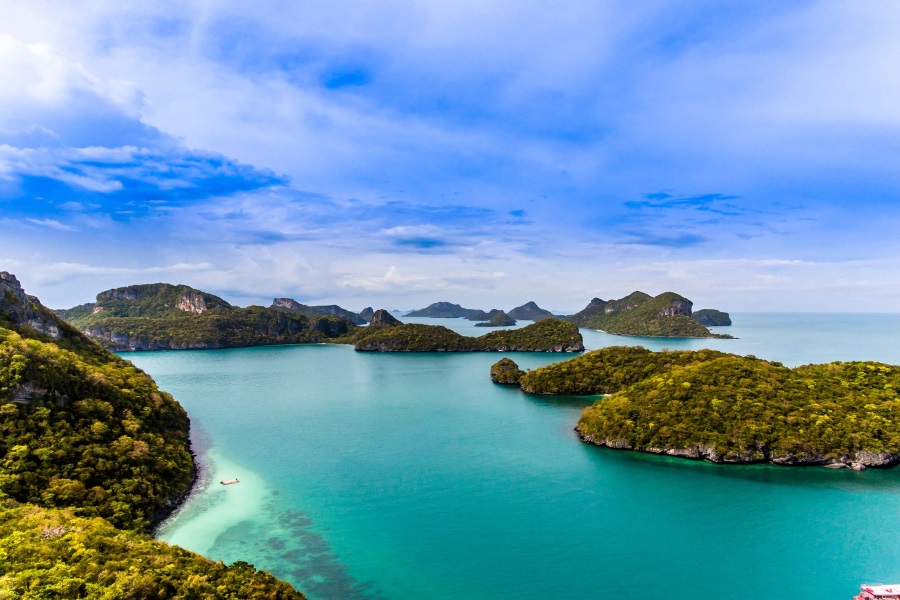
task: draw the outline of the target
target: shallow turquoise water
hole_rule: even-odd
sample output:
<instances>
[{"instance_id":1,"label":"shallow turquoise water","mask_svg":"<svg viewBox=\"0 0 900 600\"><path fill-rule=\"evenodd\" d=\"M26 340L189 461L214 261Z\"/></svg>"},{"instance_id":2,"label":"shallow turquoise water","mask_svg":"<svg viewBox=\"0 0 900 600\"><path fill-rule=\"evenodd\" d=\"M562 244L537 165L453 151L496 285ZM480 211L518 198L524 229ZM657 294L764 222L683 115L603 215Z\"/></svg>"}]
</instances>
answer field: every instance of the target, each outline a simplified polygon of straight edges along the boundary
<instances>
[{"instance_id":1,"label":"shallow turquoise water","mask_svg":"<svg viewBox=\"0 0 900 600\"><path fill-rule=\"evenodd\" d=\"M188 504L160 530L160 538L226 561L246 560L296 584L313 598L607 598L626 596L678 599L849 598L863 581L900 581L900 469L856 472L762 466L722 466L604 449L580 444L572 430L586 399L532 397L489 383L488 370L499 354L360 354L345 346L287 346L219 351L128 354L129 358L150 373L188 409L207 468L205 478ZM663 341L584 333L591 348L624 343L674 348L707 346L799 364L832 360L873 359L900 364L900 315L756 315L735 315L736 326L724 329L741 340ZM531 368L567 357L540 354L513 354L522 367ZM461 320L422 320L476 333L484 333ZM217 481L235 475L242 483L223 487Z\"/></svg>"}]
</instances>

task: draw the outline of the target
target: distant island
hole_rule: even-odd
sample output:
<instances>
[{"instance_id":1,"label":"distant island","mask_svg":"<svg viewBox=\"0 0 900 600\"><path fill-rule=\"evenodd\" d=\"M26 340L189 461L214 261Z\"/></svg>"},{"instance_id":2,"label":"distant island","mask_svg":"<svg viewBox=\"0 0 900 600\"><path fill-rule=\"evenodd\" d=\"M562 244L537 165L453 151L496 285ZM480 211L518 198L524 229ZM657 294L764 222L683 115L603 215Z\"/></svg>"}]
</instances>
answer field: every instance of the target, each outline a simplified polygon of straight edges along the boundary
<instances>
[{"instance_id":1,"label":"distant island","mask_svg":"<svg viewBox=\"0 0 900 600\"><path fill-rule=\"evenodd\" d=\"M336 305L310 306L299 303L290 298L276 298L269 308L271 309L304 315L308 317L327 316L333 316L342 317L357 325L364 325L371 319L371 315L367 320L361 313L356 313Z\"/></svg>"},{"instance_id":2,"label":"distant island","mask_svg":"<svg viewBox=\"0 0 900 600\"><path fill-rule=\"evenodd\" d=\"M706 327L717 326L731 326L732 322L729 313L713 309L700 309L692 313L691 318Z\"/></svg>"},{"instance_id":3,"label":"distant island","mask_svg":"<svg viewBox=\"0 0 900 600\"><path fill-rule=\"evenodd\" d=\"M900 422L894 414L900 407L900 367L874 362L834 363L788 368L779 363L708 350L653 352L640 347L610 347L524 373L508 358L492 366L491 377L495 382L516 385L530 393L576 395L609 395L584 410L576 428L583 441L603 446L726 463L768 462L781 465L819 465L857 469L890 466L900 461Z\"/></svg>"},{"instance_id":4,"label":"distant island","mask_svg":"<svg viewBox=\"0 0 900 600\"><path fill-rule=\"evenodd\" d=\"M145 373L94 343L42 305L38 299L25 294L15 275L0 271L0 530L3 588L11 597L58 598L122 598L205 597L303 599L291 586L241 561L229 566L154 540L144 533L170 513L186 495L197 475L189 444L189 420L183 408ZM213 298L195 298L191 301L215 303Z\"/></svg>"},{"instance_id":5,"label":"distant island","mask_svg":"<svg viewBox=\"0 0 900 600\"><path fill-rule=\"evenodd\" d=\"M410 317L449 318L466 318L483 315L483 311L464 308L458 304L441 301L432 304L425 308L411 311L404 316Z\"/></svg>"},{"instance_id":6,"label":"distant island","mask_svg":"<svg viewBox=\"0 0 900 600\"><path fill-rule=\"evenodd\" d=\"M244 308L234 307L220 297L183 285L157 283L130 286L101 292L95 302L56 312L59 316L108 349L116 351L193 349L209 349L295 343L319 343L336 339L349 333L362 318L337 306L309 307L284 298L276 299L270 308L255 306Z\"/></svg>"},{"instance_id":7,"label":"distant island","mask_svg":"<svg viewBox=\"0 0 900 600\"><path fill-rule=\"evenodd\" d=\"M556 319L546 319L520 329L495 331L479 337L464 336L442 326L418 324L402 324L384 311L375 312L372 325L356 332L355 349L359 351L392 352L483 352L506 351L541 352L580 352L584 350L582 337L576 325ZM387 316L395 322L387 321ZM376 322L384 323L377 326Z\"/></svg>"},{"instance_id":8,"label":"distant island","mask_svg":"<svg viewBox=\"0 0 900 600\"><path fill-rule=\"evenodd\" d=\"M655 297L637 291L621 299L605 301L595 297L584 310L566 318L582 327L601 330L607 333L622 335L648 337L707 338L717 338L730 339L731 335L711 333L703 324L692 318L692 302L684 297L672 292L666 292ZM720 319L719 315L728 315L717 311L706 311L703 316L704 320Z\"/></svg>"},{"instance_id":9,"label":"distant island","mask_svg":"<svg viewBox=\"0 0 900 600\"><path fill-rule=\"evenodd\" d=\"M499 313L504 313L501 309L493 309L488 312L482 310L465 308L458 304L443 301L432 304L425 308L412 311L405 316L414 317L441 318L463 318L476 321L489 321ZM512 320L530 320L535 321L556 316L551 312L540 307L535 302L531 301L506 313Z\"/></svg>"},{"instance_id":10,"label":"distant island","mask_svg":"<svg viewBox=\"0 0 900 600\"><path fill-rule=\"evenodd\" d=\"M504 312L494 310L488 315L488 319L485 321L476 323L475 327L502 327L515 326L518 322L513 318Z\"/></svg>"}]
</instances>

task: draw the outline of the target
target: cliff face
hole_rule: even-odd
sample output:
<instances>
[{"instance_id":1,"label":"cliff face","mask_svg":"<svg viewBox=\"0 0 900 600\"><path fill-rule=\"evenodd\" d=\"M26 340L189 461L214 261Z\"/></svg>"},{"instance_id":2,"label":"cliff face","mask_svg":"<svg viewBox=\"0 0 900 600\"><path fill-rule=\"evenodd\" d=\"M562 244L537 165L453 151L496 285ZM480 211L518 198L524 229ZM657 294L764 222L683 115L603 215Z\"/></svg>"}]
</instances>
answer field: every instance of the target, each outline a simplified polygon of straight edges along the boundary
<instances>
[{"instance_id":1,"label":"cliff face","mask_svg":"<svg viewBox=\"0 0 900 600\"><path fill-rule=\"evenodd\" d=\"M0 272L0 325L5 321L15 327L28 327L57 341L63 337L63 328L58 318L50 311L41 305L37 298L26 295L17 278L8 272Z\"/></svg>"}]
</instances>

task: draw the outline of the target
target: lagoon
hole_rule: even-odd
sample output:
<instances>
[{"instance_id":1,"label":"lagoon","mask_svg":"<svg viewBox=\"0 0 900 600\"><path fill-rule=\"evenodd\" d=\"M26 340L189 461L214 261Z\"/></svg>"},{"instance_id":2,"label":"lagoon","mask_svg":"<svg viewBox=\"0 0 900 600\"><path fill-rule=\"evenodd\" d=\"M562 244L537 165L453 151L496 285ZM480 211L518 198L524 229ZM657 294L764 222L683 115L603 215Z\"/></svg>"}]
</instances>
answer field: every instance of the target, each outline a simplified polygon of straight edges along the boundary
<instances>
[{"instance_id":1,"label":"lagoon","mask_svg":"<svg viewBox=\"0 0 900 600\"><path fill-rule=\"evenodd\" d=\"M350 346L314 345L124 355L149 373L189 411L205 476L190 499L159 531L160 538L227 562L245 560L295 584L312 598L610 598L628 594L689 600L701 595L738 600L785 597L849 599L862 581L900 581L900 469L856 472L818 468L718 465L599 448L580 443L572 430L588 399L535 397L489 383L489 366L505 354L358 354ZM900 315L736 314L729 332L739 340L654 340L583 331L587 348L636 343L653 349L712 348L782 361L787 365L861 359L900 363ZM523 368L534 368L569 356L509 353ZM407 319L445 325L471 336L485 333L466 320ZM236 476L242 483L223 487L217 481Z\"/></svg>"}]
</instances>

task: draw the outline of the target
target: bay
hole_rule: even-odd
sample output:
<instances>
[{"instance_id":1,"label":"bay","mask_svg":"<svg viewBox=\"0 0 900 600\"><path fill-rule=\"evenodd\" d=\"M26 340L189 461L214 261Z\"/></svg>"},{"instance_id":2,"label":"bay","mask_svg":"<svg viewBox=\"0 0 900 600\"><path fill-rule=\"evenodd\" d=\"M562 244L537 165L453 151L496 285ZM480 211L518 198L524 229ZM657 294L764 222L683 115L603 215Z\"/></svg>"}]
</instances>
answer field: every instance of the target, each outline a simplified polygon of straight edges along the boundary
<instances>
[{"instance_id":1,"label":"bay","mask_svg":"<svg viewBox=\"0 0 900 600\"><path fill-rule=\"evenodd\" d=\"M126 354L179 400L192 417L194 443L204 466L203 479L188 502L158 532L160 538L226 562L245 560L291 582L312 598L512 598L654 596L686 600L701 595L738 600L774 597L849 599L863 581L900 581L900 469L854 471L764 466L724 466L592 447L579 442L572 429L590 399L533 397L489 382L488 370L501 354L358 354L349 346L315 345L204 351ZM709 347L781 361L788 365L862 359L900 364L900 315L747 314L733 315L735 340L668 340L620 337L584 330L586 347L637 343L653 349ZM569 356L518 353L509 355L524 368L534 368ZM408 319L447 326L472 336L485 332L465 320ZM240 478L239 485L221 486L219 479Z\"/></svg>"}]
</instances>

